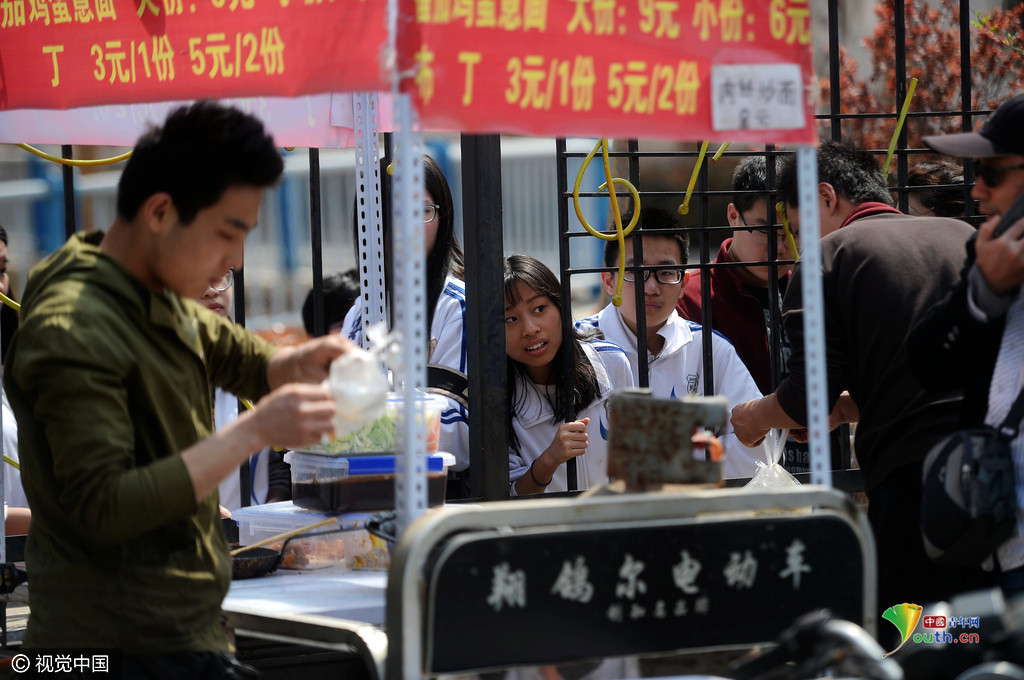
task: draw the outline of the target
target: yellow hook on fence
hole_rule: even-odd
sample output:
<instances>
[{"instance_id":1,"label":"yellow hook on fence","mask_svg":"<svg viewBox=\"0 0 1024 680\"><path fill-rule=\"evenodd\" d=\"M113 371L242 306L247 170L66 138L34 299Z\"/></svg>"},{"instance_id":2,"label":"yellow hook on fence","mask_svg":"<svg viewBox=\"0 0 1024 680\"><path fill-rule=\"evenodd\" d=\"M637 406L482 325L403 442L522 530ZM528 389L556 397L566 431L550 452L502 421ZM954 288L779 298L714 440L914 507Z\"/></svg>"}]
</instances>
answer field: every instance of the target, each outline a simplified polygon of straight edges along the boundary
<instances>
[{"instance_id":1,"label":"yellow hook on fence","mask_svg":"<svg viewBox=\"0 0 1024 680\"><path fill-rule=\"evenodd\" d=\"M794 236L789 223L785 203L780 201L775 206L783 227L787 242L795 263L800 259Z\"/></svg>"},{"instance_id":2,"label":"yellow hook on fence","mask_svg":"<svg viewBox=\"0 0 1024 680\"><path fill-rule=\"evenodd\" d=\"M683 202L678 209L679 214L683 215L687 215L689 211L689 204L699 173L701 167L707 151L709 142L704 140L701 145L699 153L685 194Z\"/></svg>"},{"instance_id":3,"label":"yellow hook on fence","mask_svg":"<svg viewBox=\"0 0 1024 680\"><path fill-rule=\"evenodd\" d=\"M625 247L624 238L632 231L639 219L640 207L640 198L637 190L628 180L611 177L607 138L601 138L586 157L577 175L573 191L573 204L578 219L583 227L593 236L602 240L617 240L619 256L616 290L611 302L617 307L622 305L621 291L623 286L625 267ZM579 199L580 186L586 170L599 149L602 154L602 161L606 181L599 186L599 191L607 188L616 227L615 233L603 233L594 229L586 220L581 209ZM633 199L633 216L625 230L622 225L622 218L615 191L615 184L624 185L629 191Z\"/></svg>"},{"instance_id":4,"label":"yellow hook on fence","mask_svg":"<svg viewBox=\"0 0 1024 680\"><path fill-rule=\"evenodd\" d=\"M132 155L132 151L113 157L104 159L93 159L79 160L63 158L49 154L27 144L18 143L16 146L32 154L49 161L65 165L79 167L87 167L107 165L126 160Z\"/></svg>"}]
</instances>

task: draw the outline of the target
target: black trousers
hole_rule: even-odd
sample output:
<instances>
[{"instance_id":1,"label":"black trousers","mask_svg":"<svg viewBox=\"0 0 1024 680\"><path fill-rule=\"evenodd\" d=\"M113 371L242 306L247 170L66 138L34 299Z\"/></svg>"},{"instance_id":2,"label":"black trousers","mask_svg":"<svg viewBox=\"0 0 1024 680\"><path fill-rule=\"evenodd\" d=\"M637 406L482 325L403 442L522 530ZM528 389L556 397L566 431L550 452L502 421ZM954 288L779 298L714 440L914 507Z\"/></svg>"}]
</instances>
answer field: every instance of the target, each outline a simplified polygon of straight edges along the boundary
<instances>
[{"instance_id":1,"label":"black trousers","mask_svg":"<svg viewBox=\"0 0 1024 680\"><path fill-rule=\"evenodd\" d=\"M898 468L868 494L869 501L868 516L875 538L877 551L878 601L875 610L878 617L889 607L903 602L922 605L947 600L953 595L995 585L993 577L979 567L962 567L939 564L931 560L925 551L920 528L921 486L922 464L918 463ZM896 628L880 618L879 637L887 641L889 632L896 633Z\"/></svg>"}]
</instances>

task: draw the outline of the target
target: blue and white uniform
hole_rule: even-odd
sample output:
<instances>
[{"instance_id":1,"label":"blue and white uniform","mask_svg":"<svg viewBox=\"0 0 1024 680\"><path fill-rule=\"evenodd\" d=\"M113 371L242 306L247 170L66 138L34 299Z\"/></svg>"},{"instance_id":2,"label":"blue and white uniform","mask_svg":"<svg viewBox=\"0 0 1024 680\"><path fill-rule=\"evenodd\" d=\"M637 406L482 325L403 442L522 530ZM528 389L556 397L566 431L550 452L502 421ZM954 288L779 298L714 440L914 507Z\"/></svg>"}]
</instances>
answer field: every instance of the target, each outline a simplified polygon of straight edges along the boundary
<instances>
[{"instance_id":1,"label":"blue and white uniform","mask_svg":"<svg viewBox=\"0 0 1024 680\"><path fill-rule=\"evenodd\" d=\"M703 329L700 324L682 319L674 310L658 333L665 340L663 350L657 356L648 350L649 384L653 396L663 398L680 398L687 395L700 396L704 394L702 337ZM738 404L763 397L748 370L728 340L717 332L712 331L712 346L714 373L714 395L726 396L730 409ZM605 339L622 347L626 354L635 380L639 374L637 338L625 323L618 309L610 304L597 314L577 322L577 327L582 329L597 328L603 333ZM728 420L721 437L725 454L723 477L752 477L756 469L756 461L765 459L761 447L749 448L742 445L734 435Z\"/></svg>"},{"instance_id":2,"label":"blue and white uniform","mask_svg":"<svg viewBox=\"0 0 1024 680\"><path fill-rule=\"evenodd\" d=\"M250 499L248 505L258 505L266 503L269 491L269 479L270 449L266 448L250 456ZM238 401L236 396L218 388L215 392L214 402L215 428L219 430L238 418ZM240 472L235 470L218 484L220 504L232 512L243 506L241 499L241 485Z\"/></svg>"},{"instance_id":3,"label":"blue and white uniform","mask_svg":"<svg viewBox=\"0 0 1024 680\"><path fill-rule=\"evenodd\" d=\"M465 284L456 278L449 276L436 304L430 334L427 362L449 367L465 375L467 367L465 323ZM468 410L456 401L446 398L447 404L442 412L439 440L439 450L454 454L456 461L450 470L464 471L469 465ZM363 339L363 332L361 314L362 307L361 302L353 306L346 315L342 328L342 335L361 347Z\"/></svg>"},{"instance_id":4,"label":"blue and white uniform","mask_svg":"<svg viewBox=\"0 0 1024 680\"><path fill-rule=\"evenodd\" d=\"M608 418L605 402L612 390L635 387L636 383L625 352L619 347L609 342L595 340L582 343L584 351L594 368L600 392L600 397L578 415L578 419L591 418L587 427L588 443L586 452L576 458L578 488L582 490L609 482L607 467L607 440ZM510 493L517 496L514 483L528 473L530 466L551 444L562 420L556 418L546 392L551 391L552 397L555 385L540 385L520 380L516 386L516 397L526 394L513 418L513 428L520 442L520 453L509 450L509 473L511 485ZM567 491L566 466L560 465L546 491Z\"/></svg>"}]
</instances>

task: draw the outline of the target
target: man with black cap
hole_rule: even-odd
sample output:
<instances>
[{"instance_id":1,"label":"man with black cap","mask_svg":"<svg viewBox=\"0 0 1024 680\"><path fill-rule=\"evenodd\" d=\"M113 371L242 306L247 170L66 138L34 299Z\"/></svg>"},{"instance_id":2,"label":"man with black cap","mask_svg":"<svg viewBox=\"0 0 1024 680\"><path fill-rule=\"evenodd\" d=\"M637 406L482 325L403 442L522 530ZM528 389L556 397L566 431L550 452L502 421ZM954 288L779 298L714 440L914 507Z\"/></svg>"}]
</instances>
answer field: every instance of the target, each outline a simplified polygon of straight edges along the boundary
<instances>
[{"instance_id":1,"label":"man with black cap","mask_svg":"<svg viewBox=\"0 0 1024 680\"><path fill-rule=\"evenodd\" d=\"M973 159L977 179L971 195L979 202L980 212L989 216L967 244L967 260L959 281L944 300L935 305L913 331L911 338L912 371L921 384L933 389L964 388L965 395L959 423L965 428L983 423L999 426L1024 387L1024 297L1020 294L1024 279L1024 219L1007 219L1008 225L1001 224L1017 201L1024 201L1024 95L1018 95L1001 104L978 132L926 137L922 141L937 152ZM1024 510L1018 500L1016 527L1012 536L1000 546L991 561L1006 595L1024 594ZM1024 437L1018 434L1011 442L1016 471L1017 499L1024 497Z\"/></svg>"}]
</instances>

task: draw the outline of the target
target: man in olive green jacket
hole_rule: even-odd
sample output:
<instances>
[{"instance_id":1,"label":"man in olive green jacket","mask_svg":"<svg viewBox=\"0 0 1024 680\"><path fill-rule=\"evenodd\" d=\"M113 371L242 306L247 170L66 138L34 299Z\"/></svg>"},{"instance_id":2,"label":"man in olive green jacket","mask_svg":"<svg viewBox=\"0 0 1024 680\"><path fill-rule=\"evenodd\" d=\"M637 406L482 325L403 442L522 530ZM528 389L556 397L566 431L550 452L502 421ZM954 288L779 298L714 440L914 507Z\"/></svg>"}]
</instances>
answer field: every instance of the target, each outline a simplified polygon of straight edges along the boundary
<instances>
[{"instance_id":1,"label":"man in olive green jacket","mask_svg":"<svg viewBox=\"0 0 1024 680\"><path fill-rule=\"evenodd\" d=\"M336 335L280 351L193 301L211 284L243 264L244 238L256 225L263 190L277 181L283 168L282 158L257 120L236 110L204 101L171 113L163 127L141 137L119 183L117 217L107 233L78 234L31 272L23 299L20 328L6 357L4 383L18 421L23 480L33 517L26 550L31 609L25 647L123 649L127 677L241 677L219 618L221 603L230 583L231 561L219 520L216 486L254 451L267 446L306 446L330 431L334 405L322 382L332 361L350 346ZM260 402L229 426L214 432L211 397L214 386Z\"/></svg>"}]
</instances>

